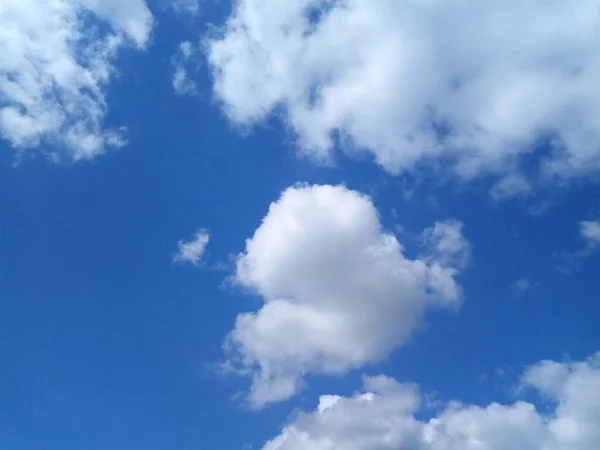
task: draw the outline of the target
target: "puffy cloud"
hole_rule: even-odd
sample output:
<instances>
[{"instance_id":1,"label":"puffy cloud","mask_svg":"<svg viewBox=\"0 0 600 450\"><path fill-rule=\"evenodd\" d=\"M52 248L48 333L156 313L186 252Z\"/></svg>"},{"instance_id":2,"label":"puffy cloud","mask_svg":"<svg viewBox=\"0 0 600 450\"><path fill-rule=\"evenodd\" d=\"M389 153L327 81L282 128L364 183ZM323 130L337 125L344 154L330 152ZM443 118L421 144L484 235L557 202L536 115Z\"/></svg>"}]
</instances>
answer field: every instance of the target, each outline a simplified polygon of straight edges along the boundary
<instances>
[{"instance_id":1,"label":"puffy cloud","mask_svg":"<svg viewBox=\"0 0 600 450\"><path fill-rule=\"evenodd\" d=\"M316 411L298 414L282 431L279 435L264 445L262 450L326 450L342 448L346 450L536 450L596 450L600 441L600 352L586 361L573 363L541 362L526 370L522 379L523 386L535 389L550 401L550 410L542 413L533 404L522 401L509 405L493 403L485 407L452 402L438 415L428 420L418 420L414 414L420 411L421 398L415 385L401 383L382 376L366 378L363 391L350 397L326 395L321 397Z\"/></svg>"},{"instance_id":2,"label":"puffy cloud","mask_svg":"<svg viewBox=\"0 0 600 450\"><path fill-rule=\"evenodd\" d=\"M369 197L341 186L310 186L300 185L285 190L277 202L271 204L269 211L252 238L247 240L245 253L238 255L234 280L240 285L260 295L265 304L257 311L239 315L226 343L230 364L253 379L248 399L252 406L259 407L291 397L302 387L304 374L339 374L385 358L395 347L406 342L419 325L428 308L457 308L461 301L461 290L454 279L466 261L462 254L468 246L461 233L461 225L457 222L439 223L423 234L435 250L422 259L409 259L403 253L403 248L394 235L382 230L377 211Z\"/></svg>"},{"instance_id":3,"label":"puffy cloud","mask_svg":"<svg viewBox=\"0 0 600 450\"><path fill-rule=\"evenodd\" d=\"M197 86L195 82L190 79L188 72L186 68L186 64L196 53L196 47L189 41L185 41L180 44L177 52L173 59L174 71L172 83L174 91L178 95L193 94L197 92Z\"/></svg>"},{"instance_id":4,"label":"puffy cloud","mask_svg":"<svg viewBox=\"0 0 600 450\"><path fill-rule=\"evenodd\" d=\"M329 159L336 142L351 153L366 150L387 170L394 173L412 168L416 163L450 162L458 175L466 179L490 172L500 177L491 194L496 198L530 194L533 185L596 173L600 170L600 79L600 9L596 0L581 0L575 9L569 0L510 0L483 2L476 0L426 0L294 0L275 2L260 0L238 0L220 35L207 41L208 56L214 75L214 91L232 122L248 127L279 111L298 140L301 151L323 161Z\"/></svg>"},{"instance_id":5,"label":"puffy cloud","mask_svg":"<svg viewBox=\"0 0 600 450\"><path fill-rule=\"evenodd\" d=\"M143 0L3 0L0 6L0 46L2 53L0 60L0 134L16 148L34 147L44 143L49 144L55 149L51 156L74 160L91 158L107 147L119 147L125 143L121 130L103 129L103 121L106 114L105 89L115 70L112 62L119 48L129 43L141 49L147 44L152 27L153 17Z\"/></svg>"},{"instance_id":6,"label":"puffy cloud","mask_svg":"<svg viewBox=\"0 0 600 450\"><path fill-rule=\"evenodd\" d=\"M600 245L600 221L582 221L580 224L580 231L581 235L586 241L589 247L595 248Z\"/></svg>"},{"instance_id":7,"label":"puffy cloud","mask_svg":"<svg viewBox=\"0 0 600 450\"><path fill-rule=\"evenodd\" d=\"M194 236L192 240L187 242L183 241L178 241L178 251L173 258L174 262L183 263L190 263L196 265L200 262L205 253L208 244L211 236L207 230L199 230Z\"/></svg>"}]
</instances>

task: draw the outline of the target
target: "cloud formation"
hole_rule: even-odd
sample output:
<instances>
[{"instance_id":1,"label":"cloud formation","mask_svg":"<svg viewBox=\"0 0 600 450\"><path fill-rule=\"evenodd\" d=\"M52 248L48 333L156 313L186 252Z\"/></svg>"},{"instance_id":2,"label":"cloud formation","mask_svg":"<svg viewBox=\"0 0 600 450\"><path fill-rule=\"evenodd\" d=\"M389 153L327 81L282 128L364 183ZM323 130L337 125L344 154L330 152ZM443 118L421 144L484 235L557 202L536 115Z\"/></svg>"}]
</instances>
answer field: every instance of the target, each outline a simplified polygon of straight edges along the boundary
<instances>
[{"instance_id":1,"label":"cloud formation","mask_svg":"<svg viewBox=\"0 0 600 450\"><path fill-rule=\"evenodd\" d=\"M196 15L200 13L200 0L167 0L168 5L178 14L187 14Z\"/></svg>"},{"instance_id":2,"label":"cloud formation","mask_svg":"<svg viewBox=\"0 0 600 450\"><path fill-rule=\"evenodd\" d=\"M191 80L186 67L187 62L196 54L196 47L189 41L185 41L180 44L177 52L173 58L173 62L174 70L172 82L173 88L177 95L188 95L197 93L197 86L195 82Z\"/></svg>"},{"instance_id":3,"label":"cloud formation","mask_svg":"<svg viewBox=\"0 0 600 450\"><path fill-rule=\"evenodd\" d=\"M330 395L321 396L317 409L310 413L300 413L282 431L279 435L265 444L262 450L328 450L333 449L356 450L509 450L596 450L600 441L600 352L585 361L573 363L543 361L527 369L522 377L522 386L534 389L551 403L548 411L541 412L531 403L519 401L511 405L493 403L485 407L452 402L440 413L428 420L419 420L415 416L421 409L422 400L416 385L400 383L384 376L365 377L363 391L350 397Z\"/></svg>"},{"instance_id":4,"label":"cloud formation","mask_svg":"<svg viewBox=\"0 0 600 450\"><path fill-rule=\"evenodd\" d=\"M292 0L274 3L261 0L238 0L220 35L207 41L208 56L214 75L214 92L232 122L249 127L277 112L297 138L300 151L319 160L329 160L337 144L350 153L367 150L387 171L395 173L423 165L450 164L457 175L467 180L483 174L494 174L499 182L490 191L495 198L529 195L534 186L600 173L600 52L600 9L596 0L581 0L575 9L569 0L510 0L486 2L475 0L440 1L380 0Z\"/></svg>"},{"instance_id":5,"label":"cloud formation","mask_svg":"<svg viewBox=\"0 0 600 450\"><path fill-rule=\"evenodd\" d=\"M580 232L582 236L586 242L588 247L594 249L600 246L600 221L582 221L580 224Z\"/></svg>"},{"instance_id":6,"label":"cloud formation","mask_svg":"<svg viewBox=\"0 0 600 450\"><path fill-rule=\"evenodd\" d=\"M195 233L193 239L187 242L183 241L178 241L178 250L173 259L176 263L189 263L196 265L201 261L206 251L206 248L210 240L210 235L208 231L203 229Z\"/></svg>"},{"instance_id":7,"label":"cloud formation","mask_svg":"<svg viewBox=\"0 0 600 450\"><path fill-rule=\"evenodd\" d=\"M556 268L560 271L566 274L569 274L578 269L579 269L583 261L600 249L600 221L581 221L579 224L579 233L581 238L584 242L583 248L577 251L563 254L562 256L563 260Z\"/></svg>"},{"instance_id":8,"label":"cloud formation","mask_svg":"<svg viewBox=\"0 0 600 450\"><path fill-rule=\"evenodd\" d=\"M436 222L433 227L425 230L421 236L421 242L426 250L422 257L424 260L429 261L437 262L450 267L465 268L470 258L471 249L469 243L465 240L462 231L464 226L461 222L454 220L449 220L444 222Z\"/></svg>"},{"instance_id":9,"label":"cloud formation","mask_svg":"<svg viewBox=\"0 0 600 450\"><path fill-rule=\"evenodd\" d=\"M21 149L47 144L54 150L45 150L49 156L71 160L89 159L102 152L105 148L121 146L126 142L121 129L104 129L103 123L107 110L105 91L109 81L116 71L112 62L121 46L130 45L142 50L148 41L154 20L144 0L55 0L49 1L27 0L4 0L0 5L0 46L2 53L0 60L0 134L16 148Z\"/></svg>"},{"instance_id":10,"label":"cloud formation","mask_svg":"<svg viewBox=\"0 0 600 450\"><path fill-rule=\"evenodd\" d=\"M403 253L403 248L394 235L383 230L376 210L370 198L341 186L298 185L285 190L278 201L271 204L269 211L252 238L247 240L245 252L237 257L234 279L237 284L260 295L265 304L257 311L239 315L226 343L230 364L253 379L248 401L255 408L290 398L302 387L304 374L339 374L385 358L394 348L405 343L420 325L427 310L431 308L457 308L461 302L461 290L454 278L465 265L469 246L460 232L462 225L455 221L438 223L423 233L423 240L429 244L423 259L409 259Z\"/></svg>"}]
</instances>

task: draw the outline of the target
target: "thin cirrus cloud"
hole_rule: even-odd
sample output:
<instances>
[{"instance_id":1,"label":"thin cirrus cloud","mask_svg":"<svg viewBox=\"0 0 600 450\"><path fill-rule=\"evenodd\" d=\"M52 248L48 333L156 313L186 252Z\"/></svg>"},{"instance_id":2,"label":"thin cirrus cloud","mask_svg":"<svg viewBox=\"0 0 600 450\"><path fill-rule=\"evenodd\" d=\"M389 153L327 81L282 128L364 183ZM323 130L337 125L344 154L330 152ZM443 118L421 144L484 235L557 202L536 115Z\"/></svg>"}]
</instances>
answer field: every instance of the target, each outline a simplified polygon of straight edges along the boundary
<instances>
[{"instance_id":1,"label":"thin cirrus cloud","mask_svg":"<svg viewBox=\"0 0 600 450\"><path fill-rule=\"evenodd\" d=\"M317 409L313 412L297 414L283 429L280 434L265 444L262 450L327 450L337 448L348 450L396 450L400 449L429 450L597 450L600 440L600 352L584 361L568 363L543 361L526 369L521 378L520 387L534 390L550 403L541 413L532 402L519 401L508 405L493 403L485 407L457 402L451 402L429 420L417 419L416 414L422 411L423 400L417 385L400 383L385 376L365 377L363 390L350 397L331 395L321 396Z\"/></svg>"},{"instance_id":2,"label":"thin cirrus cloud","mask_svg":"<svg viewBox=\"0 0 600 450\"><path fill-rule=\"evenodd\" d=\"M187 241L180 240L177 245L178 249L177 253L173 256L173 261L177 263L188 263L194 265L198 265L202 260L206 252L207 246L210 240L210 233L206 230L203 229L196 232L191 240Z\"/></svg>"},{"instance_id":3,"label":"thin cirrus cloud","mask_svg":"<svg viewBox=\"0 0 600 450\"><path fill-rule=\"evenodd\" d=\"M473 0L412 2L408 0L292 0L288 1L238 0L220 35L206 40L207 52L214 79L214 92L231 121L242 126L256 125L275 111L282 111L285 123L297 138L300 151L322 161L330 160L337 142L349 152L367 151L387 170L394 174L424 163L448 162L459 177L466 179L493 173L497 181L490 192L496 199L530 195L534 188L599 173L600 169L600 84L600 9L596 0L581 0L574 9L571 1L519 0L484 2Z\"/></svg>"},{"instance_id":4,"label":"thin cirrus cloud","mask_svg":"<svg viewBox=\"0 0 600 450\"><path fill-rule=\"evenodd\" d=\"M304 374L336 375L382 360L396 347L405 343L421 324L427 310L438 308L457 309L461 303L461 289L455 279L467 262L470 246L462 235L462 224L457 221L439 222L422 233L423 253L418 260L404 256L403 248L394 235L383 230L375 207L370 198L343 186L315 185L298 185L285 190L278 201L274 202L253 237L247 240L245 251L237 257L234 282L260 295L264 303L258 311L240 314L225 343L228 358L226 366L252 378L252 384L247 399L251 407L258 408L290 398L302 388Z\"/></svg>"},{"instance_id":5,"label":"thin cirrus cloud","mask_svg":"<svg viewBox=\"0 0 600 450\"><path fill-rule=\"evenodd\" d=\"M105 98L106 87L116 70L112 62L120 48L128 45L143 50L149 39L154 19L144 0L61 0L47 1L25 0L4 0L0 5L0 46L2 53L0 60L0 133L14 148L23 149L49 144L54 149L47 154L55 159L76 160L92 158L106 149L124 145L125 139L122 129L107 129L102 125L108 109Z\"/></svg>"}]
</instances>

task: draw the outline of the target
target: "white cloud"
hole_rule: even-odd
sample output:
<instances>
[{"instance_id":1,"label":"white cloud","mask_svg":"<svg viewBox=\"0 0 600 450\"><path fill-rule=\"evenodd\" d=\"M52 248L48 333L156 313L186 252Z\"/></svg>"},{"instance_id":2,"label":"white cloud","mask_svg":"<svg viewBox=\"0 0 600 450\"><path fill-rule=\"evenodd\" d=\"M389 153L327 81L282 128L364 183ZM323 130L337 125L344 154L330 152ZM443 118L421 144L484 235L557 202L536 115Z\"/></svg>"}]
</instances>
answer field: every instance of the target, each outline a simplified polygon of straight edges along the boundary
<instances>
[{"instance_id":1,"label":"white cloud","mask_svg":"<svg viewBox=\"0 0 600 450\"><path fill-rule=\"evenodd\" d=\"M63 3L69 3L74 4L96 14L101 18L107 21L115 32L124 34L135 42L138 47L144 47L148 41L152 27L153 21L152 15L146 4L145 0L72 0L68 1L62 0L50 0L50 3L58 4Z\"/></svg>"},{"instance_id":2,"label":"white cloud","mask_svg":"<svg viewBox=\"0 0 600 450\"><path fill-rule=\"evenodd\" d=\"M257 312L240 314L226 342L231 364L254 380L247 400L252 406L259 407L291 397L302 387L304 374L339 374L385 358L394 348L406 342L419 325L428 308L457 308L461 301L461 290L454 279L467 259L454 257L469 247L460 233L461 226L458 222L440 223L424 233L435 243L435 251L422 260L404 257L403 248L394 235L382 230L377 211L369 197L341 186L295 186L282 193L281 198L270 206L268 213L252 238L246 241L246 251L238 256L234 279L240 285L259 294L265 303Z\"/></svg>"},{"instance_id":3,"label":"white cloud","mask_svg":"<svg viewBox=\"0 0 600 450\"><path fill-rule=\"evenodd\" d=\"M492 188L490 193L495 200L503 200L516 197L526 197L532 194L533 188L530 183L524 175L517 173L512 173L500 179Z\"/></svg>"},{"instance_id":4,"label":"white cloud","mask_svg":"<svg viewBox=\"0 0 600 450\"><path fill-rule=\"evenodd\" d=\"M419 163L452 162L456 173L466 179L485 173L495 173L501 179L491 192L497 198L529 194L533 185L600 172L600 51L600 11L597 0L580 0L575 8L570 0L421 1L399 0L294 0L275 2L260 0L238 0L221 36L208 40L208 55L214 77L214 91L232 122L246 126L253 125L279 110L297 139L301 151L323 161L330 158L336 136L349 153L367 149L390 173L406 170ZM541 154L539 140L552 136L552 154ZM531 154L527 168L522 161Z\"/></svg>"},{"instance_id":5,"label":"white cloud","mask_svg":"<svg viewBox=\"0 0 600 450\"><path fill-rule=\"evenodd\" d=\"M200 0L169 0L169 3L172 9L179 14L190 14L195 15L200 12Z\"/></svg>"},{"instance_id":6,"label":"white cloud","mask_svg":"<svg viewBox=\"0 0 600 450\"><path fill-rule=\"evenodd\" d=\"M588 247L593 248L600 246L600 221L582 221L580 224L580 231L581 235L586 241Z\"/></svg>"},{"instance_id":7,"label":"white cloud","mask_svg":"<svg viewBox=\"0 0 600 450\"><path fill-rule=\"evenodd\" d=\"M174 90L177 95L188 95L197 92L197 87L195 83L190 79L186 69L180 65L176 65L174 73L172 82Z\"/></svg>"},{"instance_id":8,"label":"white cloud","mask_svg":"<svg viewBox=\"0 0 600 450\"><path fill-rule=\"evenodd\" d=\"M542 362L528 369L523 376L523 385L535 389L550 401L550 411L540 413L533 404L522 401L509 405L493 403L485 407L452 402L438 415L428 420L418 420L414 414L420 411L421 397L416 385L402 384L383 376L366 378L363 392L347 397L326 395L320 397L319 405L315 411L298 415L282 430L281 434L265 444L262 450L328 450L332 449L361 450L596 450L600 441L600 352L587 361L575 363Z\"/></svg>"},{"instance_id":9,"label":"white cloud","mask_svg":"<svg viewBox=\"0 0 600 450\"><path fill-rule=\"evenodd\" d=\"M130 44L142 49L149 39L153 18L143 0L122 1L114 0L3 0L0 4L0 46L2 53L0 60L0 134L17 148L35 147L43 143L51 145L55 149L49 155L55 158L64 157L71 160L86 159L101 153L105 147L119 147L125 143L121 129L105 129L102 124L106 114L105 89L115 70L112 61L120 47Z\"/></svg>"},{"instance_id":10,"label":"white cloud","mask_svg":"<svg viewBox=\"0 0 600 450\"><path fill-rule=\"evenodd\" d=\"M208 244L211 236L207 230L199 230L194 235L193 239L187 242L183 241L178 241L178 251L173 258L174 262L183 263L190 263L196 265L200 262L205 253Z\"/></svg>"},{"instance_id":11,"label":"white cloud","mask_svg":"<svg viewBox=\"0 0 600 450\"><path fill-rule=\"evenodd\" d=\"M185 41L180 43L179 48L179 52L183 59L187 60L196 53L196 50L193 44L189 41Z\"/></svg>"},{"instance_id":12,"label":"white cloud","mask_svg":"<svg viewBox=\"0 0 600 450\"><path fill-rule=\"evenodd\" d=\"M469 243L464 238L462 233L463 225L460 221L453 220L442 222L436 222L433 227L426 230L421 234L421 241L426 248L426 252L423 258L429 261L437 261L447 266L452 266L461 268L465 268L470 258L471 248Z\"/></svg>"},{"instance_id":13,"label":"white cloud","mask_svg":"<svg viewBox=\"0 0 600 450\"><path fill-rule=\"evenodd\" d=\"M173 59L174 73L172 83L174 90L177 95L186 95L197 93L197 85L190 78L185 64L195 55L197 51L194 45L189 41L185 41L180 44L177 52Z\"/></svg>"}]
</instances>

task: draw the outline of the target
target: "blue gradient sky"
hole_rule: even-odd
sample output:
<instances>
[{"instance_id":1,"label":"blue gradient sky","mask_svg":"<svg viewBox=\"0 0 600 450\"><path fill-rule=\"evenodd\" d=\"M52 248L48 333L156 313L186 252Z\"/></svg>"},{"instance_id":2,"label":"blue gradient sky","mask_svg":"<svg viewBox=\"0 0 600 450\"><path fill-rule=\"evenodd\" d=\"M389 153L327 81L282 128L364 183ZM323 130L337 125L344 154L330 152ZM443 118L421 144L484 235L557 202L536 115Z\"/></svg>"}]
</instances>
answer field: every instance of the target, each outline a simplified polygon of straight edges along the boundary
<instances>
[{"instance_id":1,"label":"blue gradient sky","mask_svg":"<svg viewBox=\"0 0 600 450\"><path fill-rule=\"evenodd\" d=\"M109 124L127 124L129 145L89 161L55 165L33 151L18 161L9 141L0 141L0 448L8 450L183 450L258 448L276 433L295 408L313 409L318 395L328 393L350 394L360 386L361 373L384 373L399 380L418 382L424 392L436 391L443 401L457 398L467 403L512 402L516 378L525 366L544 359L584 359L599 348L600 252L587 257L568 275L557 269L568 255L583 248L578 222L599 216L600 190L597 183L581 183L546 191L527 200L492 201L489 180L441 182L435 175L388 175L367 157L352 160L338 151L335 166L321 166L296 155L288 134L278 120L271 120L245 135L229 123L214 100L206 62L200 61L197 73L198 97L180 97L173 95L171 58L180 41L202 34L207 22L221 23L230 6L209 2L199 18L182 20L160 7L153 11L158 22L148 52L122 52L118 64L120 77L108 87ZM436 220L455 218L464 223L464 233L474 249L470 265L458 278L466 296L459 312L434 312L407 346L397 349L383 363L336 378L309 376L308 387L299 396L260 412L247 411L233 396L248 388L248 379L217 375L213 365L223 359L222 342L240 312L257 309L259 300L224 282L232 272L232 255L240 253L281 191L297 182L337 184L371 195L385 229L395 232L410 256L417 256L417 234ZM178 240L189 239L198 228L209 229L212 237L202 267L172 263ZM525 277L533 286L518 296L511 285Z\"/></svg>"}]
</instances>

